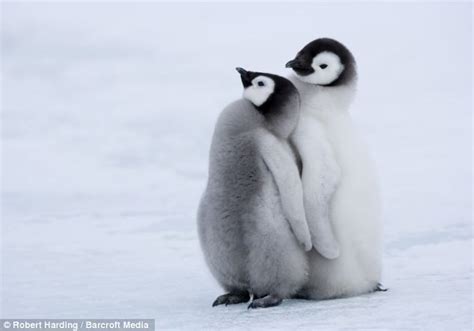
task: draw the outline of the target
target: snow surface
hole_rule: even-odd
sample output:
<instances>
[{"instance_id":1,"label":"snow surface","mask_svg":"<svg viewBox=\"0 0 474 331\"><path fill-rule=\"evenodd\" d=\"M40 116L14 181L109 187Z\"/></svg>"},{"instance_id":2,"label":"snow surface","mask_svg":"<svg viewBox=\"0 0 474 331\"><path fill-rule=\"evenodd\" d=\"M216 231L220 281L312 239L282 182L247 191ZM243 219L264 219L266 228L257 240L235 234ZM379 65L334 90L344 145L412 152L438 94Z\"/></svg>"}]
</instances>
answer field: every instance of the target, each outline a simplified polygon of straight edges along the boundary
<instances>
[{"instance_id":1,"label":"snow surface","mask_svg":"<svg viewBox=\"0 0 474 331\"><path fill-rule=\"evenodd\" d=\"M2 263L1 316L11 318L156 318L157 329L356 329L383 329L472 330L472 195L471 190L472 60L472 4L417 3L261 4L205 4L101 3L64 4L54 3L2 3L2 18ZM216 117L224 106L241 95L241 85L234 66L288 75L284 65L307 42L321 36L335 37L352 49L359 63L360 83L353 114L371 147L378 164L385 206L384 284L390 291L346 299L313 302L292 300L272 309L248 311L245 305L211 308L212 300L222 292L204 265L197 238L195 219L197 205L207 177L207 154Z\"/></svg>"}]
</instances>

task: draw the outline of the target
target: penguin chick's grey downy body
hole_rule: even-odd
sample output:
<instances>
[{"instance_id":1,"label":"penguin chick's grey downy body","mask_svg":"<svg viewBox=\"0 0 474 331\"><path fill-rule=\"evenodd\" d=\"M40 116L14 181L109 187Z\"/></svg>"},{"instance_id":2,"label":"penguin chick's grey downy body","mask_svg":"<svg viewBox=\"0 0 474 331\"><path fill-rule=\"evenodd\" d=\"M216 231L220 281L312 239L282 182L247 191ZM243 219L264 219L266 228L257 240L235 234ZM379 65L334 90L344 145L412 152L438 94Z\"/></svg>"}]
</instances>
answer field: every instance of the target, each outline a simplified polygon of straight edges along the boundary
<instances>
[{"instance_id":1,"label":"penguin chick's grey downy body","mask_svg":"<svg viewBox=\"0 0 474 331\"><path fill-rule=\"evenodd\" d=\"M295 294L306 283L308 272L306 251L311 248L310 236L305 217L302 187L296 160L287 139L296 126L299 118L299 95L293 84L285 78L265 73L248 72L237 67L244 86L244 98L233 103L224 109L216 125L210 152L209 179L198 210L198 230L202 249L207 263L214 277L228 293L217 298L213 305L247 302L252 293L255 299L248 308L273 306Z\"/></svg>"},{"instance_id":2,"label":"penguin chick's grey downy body","mask_svg":"<svg viewBox=\"0 0 474 331\"><path fill-rule=\"evenodd\" d=\"M322 38L311 42L300 51L295 58L286 65L294 70L295 75L291 78L301 95L301 117L292 139L301 156L303 167L303 182L306 213L313 242L316 249L309 252L310 275L306 286L300 295L313 299L322 299L355 295L377 290L381 275L381 231L379 194L375 171L366 147L359 137L348 111L351 102L354 96L357 78L355 60L350 51L342 44L332 39ZM328 188L336 187L330 199L324 193L332 194ZM324 201L329 201L328 210L324 206ZM327 178L321 182L314 181L318 178ZM313 234L315 228L319 232ZM308 200L314 203L307 204Z\"/></svg>"}]
</instances>

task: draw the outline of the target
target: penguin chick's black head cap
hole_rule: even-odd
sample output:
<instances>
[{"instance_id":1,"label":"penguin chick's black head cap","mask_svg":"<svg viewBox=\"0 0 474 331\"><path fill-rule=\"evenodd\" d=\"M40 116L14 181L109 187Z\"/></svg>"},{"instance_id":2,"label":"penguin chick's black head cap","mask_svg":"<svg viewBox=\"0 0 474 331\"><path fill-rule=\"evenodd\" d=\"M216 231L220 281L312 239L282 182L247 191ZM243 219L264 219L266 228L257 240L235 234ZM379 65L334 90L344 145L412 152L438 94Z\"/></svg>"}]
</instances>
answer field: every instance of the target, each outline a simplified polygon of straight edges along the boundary
<instances>
[{"instance_id":1,"label":"penguin chick's black head cap","mask_svg":"<svg viewBox=\"0 0 474 331\"><path fill-rule=\"evenodd\" d=\"M314 57L323 52L329 52L333 53L339 57L344 69L337 79L329 84L324 84L327 86L333 86L342 85L350 82L356 78L356 62L351 52L341 43L336 40L329 38L320 38L309 43L302 49L298 53L294 59L286 63L286 68L291 68L300 76L308 76L315 72L314 68L312 66L312 62Z\"/></svg>"},{"instance_id":2,"label":"penguin chick's black head cap","mask_svg":"<svg viewBox=\"0 0 474 331\"><path fill-rule=\"evenodd\" d=\"M252 102L259 112L265 115L270 112L274 113L280 110L293 98L299 98L298 92L295 86L287 79L283 77L269 73L257 72L248 71L238 66L235 70L240 74L244 91L244 97L248 99ZM261 98L261 104L251 97ZM263 97L258 94L264 94Z\"/></svg>"}]
</instances>

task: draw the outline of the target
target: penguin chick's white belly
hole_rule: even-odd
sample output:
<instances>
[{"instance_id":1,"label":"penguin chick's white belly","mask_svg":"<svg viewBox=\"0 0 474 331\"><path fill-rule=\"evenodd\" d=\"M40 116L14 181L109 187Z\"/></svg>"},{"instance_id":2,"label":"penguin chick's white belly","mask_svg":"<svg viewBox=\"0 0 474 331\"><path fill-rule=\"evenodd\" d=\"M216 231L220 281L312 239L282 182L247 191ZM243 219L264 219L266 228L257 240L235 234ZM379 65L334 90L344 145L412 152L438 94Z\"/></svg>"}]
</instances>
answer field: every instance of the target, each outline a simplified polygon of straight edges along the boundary
<instances>
[{"instance_id":1,"label":"penguin chick's white belly","mask_svg":"<svg viewBox=\"0 0 474 331\"><path fill-rule=\"evenodd\" d=\"M252 140L239 137L240 143L220 141L211 152L213 162L207 189L201 202L198 218L199 236L206 261L213 275L225 290L230 292L241 291L250 291L259 297L271 293L286 298L296 293L306 282L308 274L307 256L297 241L283 213L280 196L272 175L262 160L258 158L252 146ZM286 149L290 152L290 147L286 144Z\"/></svg>"},{"instance_id":2,"label":"penguin chick's white belly","mask_svg":"<svg viewBox=\"0 0 474 331\"><path fill-rule=\"evenodd\" d=\"M332 260L326 259L313 249L309 254L310 276L303 294L314 299L322 299L355 295L369 292L376 288L381 276L381 240L380 203L375 171L364 143L360 140L347 110L339 108L338 100L344 100L345 95L332 94L326 89L315 94L315 99L306 98L303 92L303 114L310 114L318 117L325 131L340 169L340 180L330 203L330 217L334 232L340 247L340 256ZM343 94L348 91L336 91Z\"/></svg>"}]
</instances>

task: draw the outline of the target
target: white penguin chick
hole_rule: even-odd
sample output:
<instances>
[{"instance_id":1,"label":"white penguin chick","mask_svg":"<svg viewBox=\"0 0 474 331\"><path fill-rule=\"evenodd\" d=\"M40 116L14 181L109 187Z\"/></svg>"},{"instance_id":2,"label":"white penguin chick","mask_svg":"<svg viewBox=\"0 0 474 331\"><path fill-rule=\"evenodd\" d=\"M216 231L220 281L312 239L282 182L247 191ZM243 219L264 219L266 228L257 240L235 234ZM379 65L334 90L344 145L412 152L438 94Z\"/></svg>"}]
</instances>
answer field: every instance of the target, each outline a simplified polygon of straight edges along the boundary
<instances>
[{"instance_id":1,"label":"white penguin chick","mask_svg":"<svg viewBox=\"0 0 474 331\"><path fill-rule=\"evenodd\" d=\"M315 249L309 253L310 275L307 284L299 296L314 299L322 299L356 295L382 289L379 282L381 277L381 237L380 202L375 170L366 147L357 133L348 110L355 93L357 77L354 57L344 45L333 39L323 38L312 41L299 52L294 60L289 61L285 66L293 69L295 73L291 78L300 93L301 101L301 118L293 138L295 146L301 156L303 167L303 180L306 214ZM325 208L324 203L329 197L329 214ZM335 183L337 185L335 193L331 196Z\"/></svg>"},{"instance_id":2,"label":"white penguin chick","mask_svg":"<svg viewBox=\"0 0 474 331\"><path fill-rule=\"evenodd\" d=\"M238 68L244 88L243 98L232 103L223 110L216 125L211 146L208 184L200 203L198 214L198 232L204 256L212 274L228 293L218 297L212 306L248 302L251 294L255 298L248 308L268 307L280 304L284 298L288 298L297 293L307 281L308 269L306 253L312 246L304 210L302 185L296 160L288 141L290 135L296 127L299 117L299 95L293 84L285 78L271 74L247 71Z\"/></svg>"}]
</instances>

